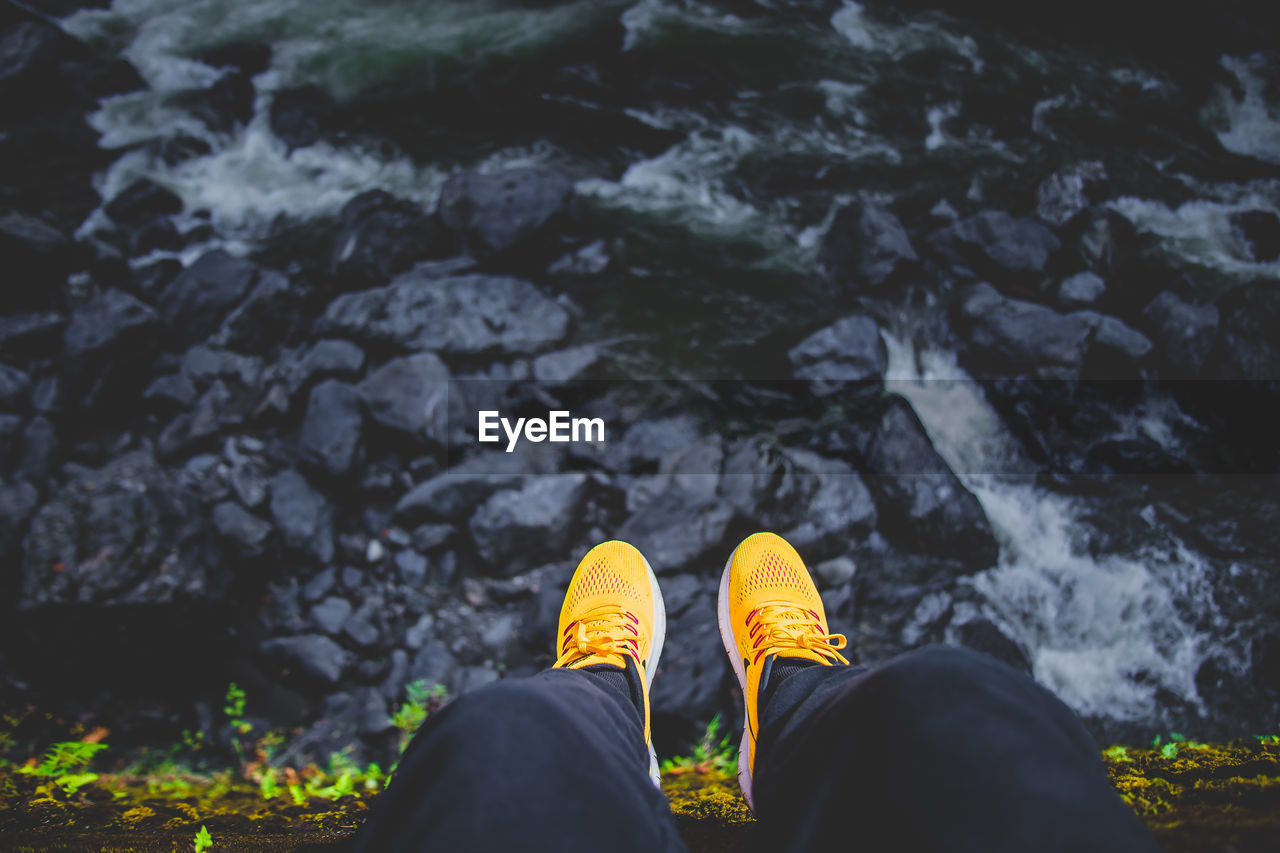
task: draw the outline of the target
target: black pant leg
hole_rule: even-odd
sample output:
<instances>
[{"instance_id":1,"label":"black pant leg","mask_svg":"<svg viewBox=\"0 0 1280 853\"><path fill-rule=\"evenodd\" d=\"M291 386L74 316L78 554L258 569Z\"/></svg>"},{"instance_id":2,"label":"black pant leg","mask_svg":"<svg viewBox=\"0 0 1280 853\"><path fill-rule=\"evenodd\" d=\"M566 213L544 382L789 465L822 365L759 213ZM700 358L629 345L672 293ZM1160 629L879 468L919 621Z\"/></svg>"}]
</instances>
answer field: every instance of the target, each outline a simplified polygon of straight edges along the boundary
<instances>
[{"instance_id":1,"label":"black pant leg","mask_svg":"<svg viewBox=\"0 0 1280 853\"><path fill-rule=\"evenodd\" d=\"M1106 779L1097 747L1074 713L1052 694L1023 675L990 657L964 649L938 646L912 651L877 667L811 667L781 682L762 711L754 780L755 803L766 849L1010 853L1158 851L1157 845Z\"/></svg>"},{"instance_id":2,"label":"black pant leg","mask_svg":"<svg viewBox=\"0 0 1280 853\"><path fill-rule=\"evenodd\" d=\"M631 850L645 852L683 849L666 798L647 777L648 757L639 712L622 693L584 670L549 670L529 678L500 681L459 698L432 716L405 750L395 776L357 838L355 850L367 851Z\"/></svg>"}]
</instances>

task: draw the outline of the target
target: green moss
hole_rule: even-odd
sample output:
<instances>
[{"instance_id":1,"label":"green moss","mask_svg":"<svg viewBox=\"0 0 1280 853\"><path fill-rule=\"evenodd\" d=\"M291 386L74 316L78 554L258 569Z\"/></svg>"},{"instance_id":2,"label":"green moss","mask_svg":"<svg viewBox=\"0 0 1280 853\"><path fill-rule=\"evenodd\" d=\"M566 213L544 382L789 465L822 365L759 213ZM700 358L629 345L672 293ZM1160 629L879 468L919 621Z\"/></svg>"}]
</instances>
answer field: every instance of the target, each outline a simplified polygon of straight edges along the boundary
<instances>
[{"instance_id":1,"label":"green moss","mask_svg":"<svg viewBox=\"0 0 1280 853\"><path fill-rule=\"evenodd\" d=\"M358 766L341 752L324 767L274 768L265 763L203 774L170 763L162 771L100 773L95 780L69 790L51 777L20 769L39 766L37 759L0 765L0 835L16 849L190 850L203 827L216 849L293 850L337 845L359 828L386 779L379 769ZM1102 751L1103 763L1114 786L1170 853L1232 849L1243 851L1280 849L1280 741L1262 737L1226 744L1208 744L1174 738L1149 748L1114 746ZM663 785L681 834L692 851L738 851L748 849L754 836L753 818L739 793L731 749L711 726L690 757L664 762ZM270 778L276 790L266 796L263 780ZM56 756L43 755L49 767L60 766ZM88 764L76 764L70 771L82 773Z\"/></svg>"}]
</instances>

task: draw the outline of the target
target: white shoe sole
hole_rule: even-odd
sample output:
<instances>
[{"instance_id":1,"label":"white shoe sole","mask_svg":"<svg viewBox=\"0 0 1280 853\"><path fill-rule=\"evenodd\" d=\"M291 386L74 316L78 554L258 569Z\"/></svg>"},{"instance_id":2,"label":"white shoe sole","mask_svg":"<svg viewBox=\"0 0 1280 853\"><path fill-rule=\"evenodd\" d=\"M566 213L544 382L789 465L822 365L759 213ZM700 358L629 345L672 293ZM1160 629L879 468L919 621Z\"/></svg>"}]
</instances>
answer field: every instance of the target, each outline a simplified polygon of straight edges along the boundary
<instances>
[{"instance_id":1,"label":"white shoe sole","mask_svg":"<svg viewBox=\"0 0 1280 853\"><path fill-rule=\"evenodd\" d=\"M665 603L655 574L647 559L641 554L648 573L654 603L653 632L651 643L651 651L646 668L646 690L651 690L654 677L665 641L666 621ZM661 788L661 777L656 753L650 736L648 746L650 761L650 776L656 787Z\"/></svg>"},{"instance_id":2,"label":"white shoe sole","mask_svg":"<svg viewBox=\"0 0 1280 853\"><path fill-rule=\"evenodd\" d=\"M729 657L731 665L739 683L744 701L743 715L744 719L743 735L740 744L738 766L738 781L745 800L754 814L754 805L749 754L750 744L750 732L746 706L747 700L747 681L744 664L738 652L737 642L730 623L729 590L730 568L737 550L736 547L727 560L723 571L719 589L717 611L718 623L723 645Z\"/></svg>"}]
</instances>

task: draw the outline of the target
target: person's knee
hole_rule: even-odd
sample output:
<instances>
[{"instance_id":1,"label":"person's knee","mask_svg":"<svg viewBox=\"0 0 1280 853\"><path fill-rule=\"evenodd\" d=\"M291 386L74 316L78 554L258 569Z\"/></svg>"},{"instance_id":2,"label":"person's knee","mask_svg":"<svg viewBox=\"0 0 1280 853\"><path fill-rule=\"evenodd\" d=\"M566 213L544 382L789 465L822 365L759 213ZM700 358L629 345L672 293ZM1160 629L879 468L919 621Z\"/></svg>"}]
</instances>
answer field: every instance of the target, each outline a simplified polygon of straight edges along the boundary
<instances>
[{"instance_id":1,"label":"person's knee","mask_svg":"<svg viewBox=\"0 0 1280 853\"><path fill-rule=\"evenodd\" d=\"M557 710L552 698L529 677L495 681L454 700L440 713L448 718L440 721L453 729L465 728L481 732L492 731L499 725L506 731L532 725Z\"/></svg>"}]
</instances>

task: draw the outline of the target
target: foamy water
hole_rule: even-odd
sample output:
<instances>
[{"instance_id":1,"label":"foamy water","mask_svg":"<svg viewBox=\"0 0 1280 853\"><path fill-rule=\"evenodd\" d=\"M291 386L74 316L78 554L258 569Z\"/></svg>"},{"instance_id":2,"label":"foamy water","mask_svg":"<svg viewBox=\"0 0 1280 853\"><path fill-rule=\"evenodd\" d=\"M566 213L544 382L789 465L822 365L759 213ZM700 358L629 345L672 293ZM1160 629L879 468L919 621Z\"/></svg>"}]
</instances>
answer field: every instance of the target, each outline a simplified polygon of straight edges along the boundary
<instances>
[{"instance_id":1,"label":"foamy water","mask_svg":"<svg viewBox=\"0 0 1280 853\"><path fill-rule=\"evenodd\" d=\"M886 334L890 357L888 376L890 388L910 400L939 451L981 503L1001 548L998 565L966 580L981 595L981 612L1028 651L1034 677L1082 714L1124 721L1152 720L1158 713L1157 691L1165 690L1194 707L1204 707L1195 684L1195 674L1211 650L1244 668L1246 657L1215 604L1207 561L1169 533L1155 528L1137 554L1099 552L1083 502L1036 487L1030 474L1034 469L984 398L980 387L967 378L950 353L925 351L917 355L912 347ZM1117 523L1143 525L1144 506L1133 506L1131 518Z\"/></svg>"}]
</instances>

